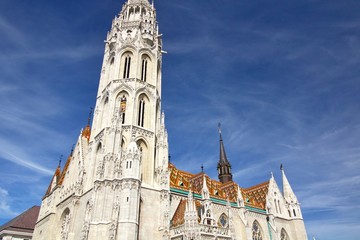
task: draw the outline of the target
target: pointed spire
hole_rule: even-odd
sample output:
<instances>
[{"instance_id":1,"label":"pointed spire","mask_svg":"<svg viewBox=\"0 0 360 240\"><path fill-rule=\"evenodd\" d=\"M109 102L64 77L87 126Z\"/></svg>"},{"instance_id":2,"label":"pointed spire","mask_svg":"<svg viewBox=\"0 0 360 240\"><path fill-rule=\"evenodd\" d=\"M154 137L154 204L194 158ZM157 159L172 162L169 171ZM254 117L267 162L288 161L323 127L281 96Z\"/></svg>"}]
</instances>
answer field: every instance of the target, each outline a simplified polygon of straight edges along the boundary
<instances>
[{"instance_id":1,"label":"pointed spire","mask_svg":"<svg viewBox=\"0 0 360 240\"><path fill-rule=\"evenodd\" d=\"M221 126L220 122L218 125L218 129L220 137L220 155L218 165L217 167L218 171L218 175L220 182L225 183L231 181L232 181L231 166L231 165L227 158L224 145L223 143L221 127Z\"/></svg>"},{"instance_id":2,"label":"pointed spire","mask_svg":"<svg viewBox=\"0 0 360 240\"><path fill-rule=\"evenodd\" d=\"M285 198L287 202L292 203L297 203L298 201L296 196L293 191L291 186L285 174L285 173L282 163L281 165L282 176L283 188L283 192L284 198Z\"/></svg>"},{"instance_id":3,"label":"pointed spire","mask_svg":"<svg viewBox=\"0 0 360 240\"><path fill-rule=\"evenodd\" d=\"M240 207L244 207L245 205L244 206L244 201L240 187L239 185L237 188L237 196L238 206Z\"/></svg>"},{"instance_id":4,"label":"pointed spire","mask_svg":"<svg viewBox=\"0 0 360 240\"><path fill-rule=\"evenodd\" d=\"M204 175L203 173L203 179L202 194L202 198L205 199L210 199L209 190L207 186L206 177L205 173Z\"/></svg>"},{"instance_id":5,"label":"pointed spire","mask_svg":"<svg viewBox=\"0 0 360 240\"><path fill-rule=\"evenodd\" d=\"M220 137L220 155L219 164L220 162L222 163L229 164L229 162L228 162L224 146L222 136L221 128L221 124L219 122L218 127L218 129Z\"/></svg>"}]
</instances>

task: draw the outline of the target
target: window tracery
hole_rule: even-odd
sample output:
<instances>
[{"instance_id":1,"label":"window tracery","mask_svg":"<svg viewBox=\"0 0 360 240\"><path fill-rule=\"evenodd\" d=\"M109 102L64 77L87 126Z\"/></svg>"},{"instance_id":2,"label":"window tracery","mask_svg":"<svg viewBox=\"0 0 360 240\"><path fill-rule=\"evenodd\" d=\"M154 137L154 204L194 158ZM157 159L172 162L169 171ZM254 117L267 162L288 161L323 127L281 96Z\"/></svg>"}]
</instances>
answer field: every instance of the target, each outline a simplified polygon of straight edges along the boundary
<instances>
[{"instance_id":1,"label":"window tracery","mask_svg":"<svg viewBox=\"0 0 360 240\"><path fill-rule=\"evenodd\" d=\"M70 224L70 222L71 218L69 209L66 209L62 215L61 228L61 240L66 240L68 239L68 235Z\"/></svg>"},{"instance_id":2,"label":"window tracery","mask_svg":"<svg viewBox=\"0 0 360 240\"><path fill-rule=\"evenodd\" d=\"M256 221L255 220L252 226L252 240L263 240L261 232L261 229L258 222Z\"/></svg>"},{"instance_id":3,"label":"window tracery","mask_svg":"<svg viewBox=\"0 0 360 240\"><path fill-rule=\"evenodd\" d=\"M228 216L227 218L226 214L223 213L220 217L219 220L219 225L224 228L226 228L228 225Z\"/></svg>"}]
</instances>

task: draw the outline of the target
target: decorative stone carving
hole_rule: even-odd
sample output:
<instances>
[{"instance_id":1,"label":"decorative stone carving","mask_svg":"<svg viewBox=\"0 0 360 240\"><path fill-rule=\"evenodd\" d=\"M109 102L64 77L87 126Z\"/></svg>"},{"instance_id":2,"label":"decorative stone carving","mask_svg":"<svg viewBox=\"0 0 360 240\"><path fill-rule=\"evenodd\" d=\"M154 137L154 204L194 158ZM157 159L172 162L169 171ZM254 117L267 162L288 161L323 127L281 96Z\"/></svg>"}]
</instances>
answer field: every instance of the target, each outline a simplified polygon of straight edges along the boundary
<instances>
[{"instance_id":1,"label":"decorative stone carving","mask_svg":"<svg viewBox=\"0 0 360 240\"><path fill-rule=\"evenodd\" d=\"M66 240L68 239L68 235L70 224L71 217L70 213L67 213L64 217L62 222L61 229L61 240Z\"/></svg>"},{"instance_id":2,"label":"decorative stone carving","mask_svg":"<svg viewBox=\"0 0 360 240\"><path fill-rule=\"evenodd\" d=\"M112 223L109 230L109 240L115 240L116 236L116 223Z\"/></svg>"}]
</instances>

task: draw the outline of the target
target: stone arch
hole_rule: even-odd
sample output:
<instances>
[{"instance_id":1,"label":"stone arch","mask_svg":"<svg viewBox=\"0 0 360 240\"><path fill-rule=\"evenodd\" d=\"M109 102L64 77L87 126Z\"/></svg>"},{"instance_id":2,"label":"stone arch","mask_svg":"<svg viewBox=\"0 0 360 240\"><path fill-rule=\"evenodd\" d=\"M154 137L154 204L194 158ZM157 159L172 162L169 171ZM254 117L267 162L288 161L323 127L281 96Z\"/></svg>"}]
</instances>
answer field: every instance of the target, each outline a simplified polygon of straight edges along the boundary
<instances>
[{"instance_id":1,"label":"stone arch","mask_svg":"<svg viewBox=\"0 0 360 240\"><path fill-rule=\"evenodd\" d=\"M109 55L109 56L107 60L107 64L108 62L111 66L114 62L111 61L114 60L115 60L115 53L113 50Z\"/></svg>"},{"instance_id":2,"label":"stone arch","mask_svg":"<svg viewBox=\"0 0 360 240\"><path fill-rule=\"evenodd\" d=\"M68 208L66 208L61 215L60 220L60 233L61 239L67 239L69 231L70 231L70 224L71 218L70 209Z\"/></svg>"},{"instance_id":3,"label":"stone arch","mask_svg":"<svg viewBox=\"0 0 360 240\"><path fill-rule=\"evenodd\" d=\"M100 111L97 117L97 126L100 128L97 130L102 131L100 130L104 127L103 124L105 122L107 122L103 119L107 117L103 114L108 111L109 107L109 102L110 100L109 93L107 90L101 97L100 101L100 105L101 107L97 109L100 110Z\"/></svg>"},{"instance_id":4,"label":"stone arch","mask_svg":"<svg viewBox=\"0 0 360 240\"><path fill-rule=\"evenodd\" d=\"M252 240L263 240L263 232L259 223L257 220L255 220L252 225Z\"/></svg>"},{"instance_id":5,"label":"stone arch","mask_svg":"<svg viewBox=\"0 0 360 240\"><path fill-rule=\"evenodd\" d=\"M141 174L140 176L141 180L144 179L148 179L152 170L150 164L150 151L148 142L143 138L138 138L136 141L138 147L141 153Z\"/></svg>"},{"instance_id":6,"label":"stone arch","mask_svg":"<svg viewBox=\"0 0 360 240\"><path fill-rule=\"evenodd\" d=\"M140 80L146 82L150 82L148 83L153 84L152 77L152 59L148 53L142 53L140 56L139 70L140 76Z\"/></svg>"},{"instance_id":7,"label":"stone arch","mask_svg":"<svg viewBox=\"0 0 360 240\"><path fill-rule=\"evenodd\" d=\"M126 89L122 89L121 91L120 88L115 98L115 100L114 113L121 117L122 124L127 124L125 123L129 122L129 105L130 107L132 103L131 100L132 100L129 93Z\"/></svg>"},{"instance_id":8,"label":"stone arch","mask_svg":"<svg viewBox=\"0 0 360 240\"><path fill-rule=\"evenodd\" d=\"M128 13L128 20L134 20L135 16L135 9L132 7L130 7Z\"/></svg>"},{"instance_id":9,"label":"stone arch","mask_svg":"<svg viewBox=\"0 0 360 240\"><path fill-rule=\"evenodd\" d=\"M285 229L283 228L282 227L280 234L280 240L290 240L289 236Z\"/></svg>"},{"instance_id":10,"label":"stone arch","mask_svg":"<svg viewBox=\"0 0 360 240\"><path fill-rule=\"evenodd\" d=\"M150 100L147 94L146 93L142 93L137 97L137 101L136 110L137 108L136 116L137 116L136 120L137 125L144 128L149 128L150 123L149 119L151 119L151 113L152 115L151 109Z\"/></svg>"},{"instance_id":11,"label":"stone arch","mask_svg":"<svg viewBox=\"0 0 360 240\"><path fill-rule=\"evenodd\" d=\"M153 101L155 100L155 96L145 87L141 87L137 89L136 90L135 94L138 99L139 97L139 95L144 94L145 94L150 101L150 98L152 102Z\"/></svg>"},{"instance_id":12,"label":"stone arch","mask_svg":"<svg viewBox=\"0 0 360 240\"><path fill-rule=\"evenodd\" d=\"M134 53L130 49L126 48L124 52L121 55L120 59L120 63L119 78L121 78L126 79L131 77L132 75L132 71L134 64Z\"/></svg>"}]
</instances>

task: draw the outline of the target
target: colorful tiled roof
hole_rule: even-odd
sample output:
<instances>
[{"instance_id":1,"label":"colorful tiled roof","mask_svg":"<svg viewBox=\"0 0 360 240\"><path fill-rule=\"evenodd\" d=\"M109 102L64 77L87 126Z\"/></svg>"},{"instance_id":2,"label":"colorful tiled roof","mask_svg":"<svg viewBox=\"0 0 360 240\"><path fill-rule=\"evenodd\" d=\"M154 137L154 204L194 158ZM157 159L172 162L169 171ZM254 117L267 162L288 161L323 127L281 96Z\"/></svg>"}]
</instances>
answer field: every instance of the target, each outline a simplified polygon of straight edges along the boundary
<instances>
[{"instance_id":1,"label":"colorful tiled roof","mask_svg":"<svg viewBox=\"0 0 360 240\"><path fill-rule=\"evenodd\" d=\"M57 185L58 183L60 178L61 172L60 166L58 166L51 180L47 190L45 196L49 194L50 194L50 193L52 190L52 184L55 179Z\"/></svg>"},{"instance_id":2,"label":"colorful tiled roof","mask_svg":"<svg viewBox=\"0 0 360 240\"><path fill-rule=\"evenodd\" d=\"M175 212L171 221L171 226L174 227L184 224L185 218L186 205L187 201L188 200L184 199L182 200L181 200ZM196 209L199 209L201 207L201 203L199 201L195 200L195 205ZM200 223L200 218L198 220Z\"/></svg>"},{"instance_id":3,"label":"colorful tiled roof","mask_svg":"<svg viewBox=\"0 0 360 240\"><path fill-rule=\"evenodd\" d=\"M0 227L0 232L4 230L20 231L25 232L33 232L38 216L40 208L39 206L33 206L33 207L27 210L18 216L6 223Z\"/></svg>"},{"instance_id":4,"label":"colorful tiled roof","mask_svg":"<svg viewBox=\"0 0 360 240\"><path fill-rule=\"evenodd\" d=\"M65 165L60 177L58 184L61 185L62 185L63 182L67 172L69 166L72 159L72 153L71 153L68 158Z\"/></svg>"},{"instance_id":5,"label":"colorful tiled roof","mask_svg":"<svg viewBox=\"0 0 360 240\"><path fill-rule=\"evenodd\" d=\"M245 205L250 205L248 206L259 208L265 210L266 204L266 198L268 191L269 183L268 181L263 183L262 183L252 187L246 189L242 189L243 196L245 201Z\"/></svg>"},{"instance_id":6,"label":"colorful tiled roof","mask_svg":"<svg viewBox=\"0 0 360 240\"><path fill-rule=\"evenodd\" d=\"M89 142L91 134L91 129L89 124L84 128L86 129L83 129L82 133L82 137L85 137Z\"/></svg>"},{"instance_id":7,"label":"colorful tiled roof","mask_svg":"<svg viewBox=\"0 0 360 240\"><path fill-rule=\"evenodd\" d=\"M218 181L212 179L203 172L196 174L192 174L178 169L171 163L169 164L170 176L170 187L176 189L187 191L191 188L193 192L201 195L203 186L203 179L205 175L205 177L208 189L209 189L210 197L232 202L237 202L238 196L238 191L239 185L232 181L226 182L224 184ZM258 185L248 188L240 188L242 196L245 202L245 205L256 208L260 209L265 210L266 202L266 197L268 190L269 182L265 182Z\"/></svg>"},{"instance_id":8,"label":"colorful tiled roof","mask_svg":"<svg viewBox=\"0 0 360 240\"><path fill-rule=\"evenodd\" d=\"M72 153L71 153L68 158L65 164L63 171L61 171L60 166L58 166L55 172L47 190L45 195L44 198L49 194L50 194L53 189L52 182L53 184L54 179L56 179L56 184L57 186L61 186L63 182L69 166L72 158Z\"/></svg>"}]
</instances>

